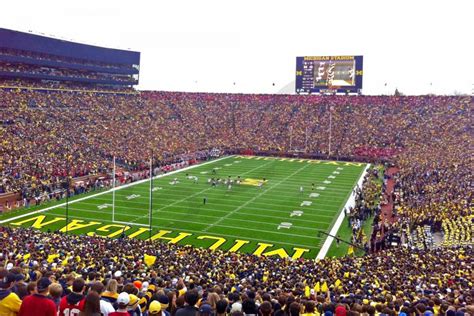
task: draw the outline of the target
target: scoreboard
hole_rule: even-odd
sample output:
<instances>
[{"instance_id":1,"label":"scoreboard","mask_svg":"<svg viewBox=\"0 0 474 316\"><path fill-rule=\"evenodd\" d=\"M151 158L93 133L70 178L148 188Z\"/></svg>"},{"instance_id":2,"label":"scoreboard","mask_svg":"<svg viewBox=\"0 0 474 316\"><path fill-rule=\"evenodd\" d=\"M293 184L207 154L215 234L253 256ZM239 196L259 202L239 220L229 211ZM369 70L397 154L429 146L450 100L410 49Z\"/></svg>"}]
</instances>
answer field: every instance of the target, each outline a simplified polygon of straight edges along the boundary
<instances>
[{"instance_id":1,"label":"scoreboard","mask_svg":"<svg viewBox=\"0 0 474 316\"><path fill-rule=\"evenodd\" d=\"M360 93L362 88L363 66L363 56L307 56L296 58L296 78L295 83L296 93Z\"/></svg>"}]
</instances>

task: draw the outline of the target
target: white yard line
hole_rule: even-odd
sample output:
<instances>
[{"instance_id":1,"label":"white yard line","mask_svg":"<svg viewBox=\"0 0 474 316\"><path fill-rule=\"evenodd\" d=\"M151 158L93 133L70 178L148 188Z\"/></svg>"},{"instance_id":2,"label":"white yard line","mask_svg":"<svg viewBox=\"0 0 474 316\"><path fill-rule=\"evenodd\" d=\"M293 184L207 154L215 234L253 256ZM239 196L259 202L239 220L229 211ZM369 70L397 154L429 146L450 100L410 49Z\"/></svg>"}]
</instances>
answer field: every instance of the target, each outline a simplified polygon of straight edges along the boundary
<instances>
[{"instance_id":1,"label":"white yard line","mask_svg":"<svg viewBox=\"0 0 474 316\"><path fill-rule=\"evenodd\" d=\"M287 214L292 212L293 209L285 211L276 210L272 208L273 209L268 209L253 207L248 207L245 209L250 211L255 210L261 212L267 212ZM128 213L117 212L116 210L116 214L120 215L131 216L135 215L125 215L131 213L127 210L134 211L143 211L143 208L136 208L124 206L117 206L116 204L116 209L123 209ZM334 218L334 215L326 215L318 213L326 210L320 209L314 209L313 205L311 211L317 210L318 214L307 212L303 215L308 216L321 217ZM239 215L249 215L263 217L284 219L288 219L287 216L285 217L272 216L259 214L254 214L254 211L250 214L239 212ZM205 211L208 212L227 213L229 212L221 209L208 208L206 207ZM196 210L196 207L192 206L180 206L181 210L187 209ZM162 213L170 213L183 214L183 212L166 210L166 211ZM80 205L98 206L94 203L90 203L84 202ZM309 222L313 223L313 220L304 220L296 217L293 219L297 220ZM86 211L95 212L90 209L81 209L76 207L75 209ZM219 216L214 216L206 215L209 217L217 217ZM102 215L105 212L101 211ZM200 216L206 216L205 214Z\"/></svg>"},{"instance_id":2,"label":"white yard line","mask_svg":"<svg viewBox=\"0 0 474 316\"><path fill-rule=\"evenodd\" d=\"M69 202L69 205L75 203L89 199L106 194L132 186L140 184L151 180L149 179L144 179L135 182L118 187L105 191L95 194L86 196L82 198L76 199ZM153 179L156 179L171 175L180 172L192 169L198 167L217 162L225 159L235 157L233 156L226 156L218 159L190 166L164 174L153 177ZM67 203L58 204L53 206L38 210L30 212L10 218L0 221L0 225L1 224L7 223L18 219L47 211L53 209L65 206Z\"/></svg>"},{"instance_id":3,"label":"white yard line","mask_svg":"<svg viewBox=\"0 0 474 316\"><path fill-rule=\"evenodd\" d=\"M367 173L367 171L371 164L367 164L360 177L356 185L353 187L351 195L347 200L346 204L340 211L340 213L337 219L330 232L331 235L336 236L339 229L345 217L344 210L354 206L355 202L356 195L355 195L354 191L357 186L362 187L362 185L364 178ZM334 239L334 238L328 235L316 258L317 259L324 259Z\"/></svg>"},{"instance_id":4,"label":"white yard line","mask_svg":"<svg viewBox=\"0 0 474 316\"><path fill-rule=\"evenodd\" d=\"M206 232L207 231L214 226L219 226L218 224L227 218L231 215L243 208L267 192L276 187L283 182L288 179L300 172L303 169L310 165L308 164L298 169L290 175L284 178L278 182L267 189L258 194L253 198L249 200L224 216L217 221L215 223L211 224L202 231ZM247 229L249 228L244 228Z\"/></svg>"},{"instance_id":5,"label":"white yard line","mask_svg":"<svg viewBox=\"0 0 474 316\"><path fill-rule=\"evenodd\" d=\"M152 228L168 229L172 229L174 231L184 232L188 232L202 234L212 234L220 236L232 236L232 235L218 233L206 232L201 231L181 228L177 229L175 227L167 225L169 226L156 225L158 226L152 226ZM281 232L265 231L253 229L246 229L249 230L263 232L273 233L286 236L293 237L302 237L306 239L313 239L317 240L321 237L314 236L302 235L286 233ZM279 241L271 240L265 240L258 238L257 242L258 241L270 242L276 244L280 244L297 245L299 244L288 243L284 243ZM131 225L131 222L105 220L101 219L100 222L113 223L119 223L125 225ZM97 218L93 218L84 216L75 216L74 219L80 219L92 221L98 221ZM219 225L219 227L234 229L241 229L242 227L223 225ZM255 237L247 237L240 235L242 236L233 236L234 237L240 239L251 238L255 241ZM146 224L137 223L133 223L133 225L144 227L150 227ZM305 245L305 247L315 247L313 246Z\"/></svg>"},{"instance_id":6,"label":"white yard line","mask_svg":"<svg viewBox=\"0 0 474 316\"><path fill-rule=\"evenodd\" d=\"M267 206L272 208L277 207L281 208L282 204L269 203L265 202L254 202L255 206L256 204ZM125 201L119 201L120 203L125 202L128 204L132 205L134 204L138 206L141 205L149 205L149 202L141 202L129 200ZM330 204L319 202L323 199L319 199L315 200L315 206L332 206L335 204L329 203ZM293 199L296 204L301 203L301 198L309 200L314 199L309 197L302 195L304 196L300 196L299 200ZM232 204L220 203L213 203L214 206L232 207ZM243 203L248 200L241 200L231 199L226 196L226 201L233 202L239 202ZM175 199L160 198L160 202L175 201L177 203ZM95 199L98 201L110 202L110 199ZM282 203L286 203L292 201L289 199L281 199ZM334 212L323 209L319 211L332 213ZM222 191L221 194L217 195L220 199L222 196ZM162 208L164 208L172 205L168 204ZM142 196L142 200L148 197ZM186 207L188 206L183 206L179 205L179 207ZM278 201L278 198L272 201ZM291 208L297 208L301 206L299 206ZM117 206L117 199L116 201L116 208ZM290 197L294 198L294 195ZM97 203L93 204L97 206ZM209 190L208 188L204 190ZM268 198L264 200L269 200ZM106 204L105 202L101 204ZM256 208L261 208L260 206ZM345 198L343 202L345 202ZM175 203L171 203L174 205Z\"/></svg>"},{"instance_id":7,"label":"white yard line","mask_svg":"<svg viewBox=\"0 0 474 316\"><path fill-rule=\"evenodd\" d=\"M70 208L71 211L78 211L96 214L103 214L103 211L94 210L82 208L74 207L76 208ZM168 218L160 217L160 219L165 219L170 222L176 221L181 222L188 223L203 224L207 224L193 220L193 221L172 218ZM327 222L323 222L310 220L305 220L297 218L292 218L292 220L298 220L304 222L312 223L323 224L327 225ZM192 214L187 214L182 212L170 211L162 212L160 214L170 214L168 215L179 214L184 216ZM277 219L288 220L288 217L279 217L264 215L259 215L255 214L254 216L259 217L275 218ZM122 217L132 217L134 218L137 217L129 212L125 213L117 213L116 211L116 215L120 215ZM291 227L296 228L309 230L314 231L314 227L296 226L296 225ZM255 220L237 219L232 219L232 221L238 221L247 222L255 224ZM199 213L199 217L207 217L209 218L218 219L222 216L203 215ZM280 223L264 222L262 224L274 225L278 225ZM128 208L122 207L130 210L140 210L138 209ZM51 214L60 215L60 214L51 213ZM225 213L229 212L223 211ZM291 212L286 212L287 214Z\"/></svg>"}]
</instances>

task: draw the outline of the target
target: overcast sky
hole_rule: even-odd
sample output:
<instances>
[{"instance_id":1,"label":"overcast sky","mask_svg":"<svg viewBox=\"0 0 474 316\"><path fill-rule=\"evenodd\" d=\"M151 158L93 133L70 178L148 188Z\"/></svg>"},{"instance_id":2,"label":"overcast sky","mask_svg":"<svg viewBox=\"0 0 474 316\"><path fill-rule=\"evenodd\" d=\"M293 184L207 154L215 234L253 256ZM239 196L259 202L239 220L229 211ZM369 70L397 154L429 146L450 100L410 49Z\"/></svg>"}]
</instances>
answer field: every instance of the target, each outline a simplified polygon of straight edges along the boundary
<instances>
[{"instance_id":1,"label":"overcast sky","mask_svg":"<svg viewBox=\"0 0 474 316\"><path fill-rule=\"evenodd\" d=\"M474 79L474 0L420 1L415 0L377 1L347 0L325 1L277 1L248 0L228 1L191 0L143 1L104 0L58 1L2 1L0 12L0 27L39 33L101 46L141 51L140 89L183 91L274 93L294 81L296 56L343 55L364 55L363 94L379 94L392 93L396 87L408 94L472 92Z\"/></svg>"}]
</instances>

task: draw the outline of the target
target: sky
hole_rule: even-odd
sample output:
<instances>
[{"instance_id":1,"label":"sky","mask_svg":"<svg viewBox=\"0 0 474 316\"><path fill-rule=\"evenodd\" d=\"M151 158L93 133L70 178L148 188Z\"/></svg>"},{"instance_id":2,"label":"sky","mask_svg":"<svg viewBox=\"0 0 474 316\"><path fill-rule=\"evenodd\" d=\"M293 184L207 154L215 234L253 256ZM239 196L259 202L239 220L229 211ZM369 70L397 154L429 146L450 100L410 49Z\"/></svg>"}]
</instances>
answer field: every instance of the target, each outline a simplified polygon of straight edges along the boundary
<instances>
[{"instance_id":1,"label":"sky","mask_svg":"<svg viewBox=\"0 0 474 316\"><path fill-rule=\"evenodd\" d=\"M30 1L17 0L2 2L0 12L0 27L43 34L53 37L113 48L130 49L141 52L140 81L138 89L147 90L253 93L277 93L290 87L295 78L296 56L349 55L364 55L363 94L392 94L397 87L404 94L446 94L474 92L474 0L429 1L419 0L363 0L309 1L297 0L285 1L249 0L227 1L196 0L140 1L107 0L55 1Z\"/></svg>"}]
</instances>

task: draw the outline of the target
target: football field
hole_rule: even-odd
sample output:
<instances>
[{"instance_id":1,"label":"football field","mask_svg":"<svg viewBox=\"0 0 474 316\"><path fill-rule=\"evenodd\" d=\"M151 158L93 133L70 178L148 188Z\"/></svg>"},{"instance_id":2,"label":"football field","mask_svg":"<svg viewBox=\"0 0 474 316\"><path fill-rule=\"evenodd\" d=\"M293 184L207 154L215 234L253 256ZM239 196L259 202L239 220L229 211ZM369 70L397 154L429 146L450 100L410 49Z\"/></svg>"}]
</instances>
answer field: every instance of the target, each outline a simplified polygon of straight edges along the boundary
<instances>
[{"instance_id":1,"label":"football field","mask_svg":"<svg viewBox=\"0 0 474 316\"><path fill-rule=\"evenodd\" d=\"M161 241L228 251L236 251L261 255L315 258L327 237L318 231L329 233L355 186L366 168L366 164L315 160L248 156L229 156L157 177L153 181L152 199L150 199L150 180L144 180L111 190L85 195L70 202L68 208L70 225L66 225L66 207L63 203L28 212L24 211L1 215L0 223L13 226L32 227L45 230L113 237L117 237L124 233L131 238L150 238ZM149 230L150 200L152 201L152 231ZM226 182L233 179L231 188ZM212 178L216 179L216 186L212 185Z\"/></svg>"}]
</instances>

